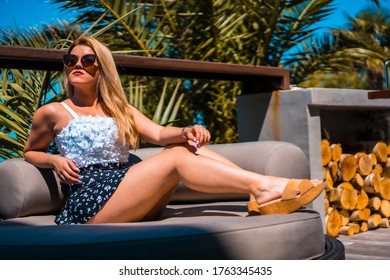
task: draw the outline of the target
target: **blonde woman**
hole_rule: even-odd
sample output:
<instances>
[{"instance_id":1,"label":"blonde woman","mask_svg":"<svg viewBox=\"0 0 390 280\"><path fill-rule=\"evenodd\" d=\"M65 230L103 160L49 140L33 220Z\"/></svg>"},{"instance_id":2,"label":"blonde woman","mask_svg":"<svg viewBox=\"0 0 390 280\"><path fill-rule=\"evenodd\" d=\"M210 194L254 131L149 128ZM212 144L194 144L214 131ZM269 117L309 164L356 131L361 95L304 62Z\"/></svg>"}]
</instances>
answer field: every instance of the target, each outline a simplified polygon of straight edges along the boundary
<instances>
[{"instance_id":1,"label":"blonde woman","mask_svg":"<svg viewBox=\"0 0 390 280\"><path fill-rule=\"evenodd\" d=\"M153 122L128 103L121 85L114 60L108 48L92 37L81 37L73 43L64 57L64 83L68 98L60 103L56 102L45 105L38 109L33 119L31 131L24 152L27 161L41 168L53 168L66 189L66 201L64 207L55 220L57 224L102 223L143 221L157 218L166 206L177 183L181 181L188 187L201 192L218 193L246 193L251 196L248 208L251 214L291 213L315 199L322 192L322 183L317 180L291 180L284 178L265 176L241 169L220 155L204 147L210 140L210 132L202 126L197 125L185 127L163 127ZM166 147L162 152L143 161L133 160L129 151L137 147L139 139ZM54 139L58 145L60 156L47 153L48 147Z\"/></svg>"}]
</instances>

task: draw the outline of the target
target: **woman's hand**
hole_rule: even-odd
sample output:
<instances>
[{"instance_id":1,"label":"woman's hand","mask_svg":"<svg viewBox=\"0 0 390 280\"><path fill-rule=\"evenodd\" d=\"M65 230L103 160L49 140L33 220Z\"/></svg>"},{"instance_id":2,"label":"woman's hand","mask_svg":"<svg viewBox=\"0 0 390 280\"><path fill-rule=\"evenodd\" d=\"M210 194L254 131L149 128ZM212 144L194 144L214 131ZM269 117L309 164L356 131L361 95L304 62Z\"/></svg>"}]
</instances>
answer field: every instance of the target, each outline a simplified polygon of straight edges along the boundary
<instances>
[{"instance_id":1,"label":"woman's hand","mask_svg":"<svg viewBox=\"0 0 390 280\"><path fill-rule=\"evenodd\" d=\"M72 184L80 182L79 176L78 172L79 170L75 163L71 160L67 158L59 156L56 156L53 162L54 169L61 182L68 184Z\"/></svg>"},{"instance_id":2,"label":"woman's hand","mask_svg":"<svg viewBox=\"0 0 390 280\"><path fill-rule=\"evenodd\" d=\"M205 145L211 140L211 136L209 131L204 127L200 125L195 125L183 128L182 133L183 135L187 140L192 141L196 144L197 148L201 148L200 147Z\"/></svg>"}]
</instances>

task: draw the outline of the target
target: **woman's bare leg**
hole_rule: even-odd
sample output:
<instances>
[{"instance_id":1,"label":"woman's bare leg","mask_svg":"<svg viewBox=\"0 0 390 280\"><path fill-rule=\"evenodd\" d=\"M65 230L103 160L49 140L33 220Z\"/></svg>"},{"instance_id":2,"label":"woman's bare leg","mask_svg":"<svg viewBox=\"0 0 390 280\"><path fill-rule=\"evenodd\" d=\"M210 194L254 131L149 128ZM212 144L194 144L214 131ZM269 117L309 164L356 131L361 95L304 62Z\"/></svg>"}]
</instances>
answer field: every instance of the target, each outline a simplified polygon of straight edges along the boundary
<instances>
[{"instance_id":1,"label":"woman's bare leg","mask_svg":"<svg viewBox=\"0 0 390 280\"><path fill-rule=\"evenodd\" d=\"M204 146L200 148L194 148L197 146L192 141L187 143L189 146L193 146L193 151L195 154L205 156L222 162L233 167L235 167L241 169L241 167L240 167L222 155ZM164 210L165 210L166 206L170 201L174 192L177 189L173 189L165 195L156 205L142 220L145 221L155 220L159 218ZM252 195L251 195L250 199L252 200L254 199Z\"/></svg>"},{"instance_id":2,"label":"woman's bare leg","mask_svg":"<svg viewBox=\"0 0 390 280\"><path fill-rule=\"evenodd\" d=\"M197 151L197 154L203 155L220 161L226 164L239 169L243 169L222 155L206 147L203 147ZM254 196L251 194L249 194L249 200L255 200Z\"/></svg>"},{"instance_id":3,"label":"woman's bare leg","mask_svg":"<svg viewBox=\"0 0 390 280\"><path fill-rule=\"evenodd\" d=\"M222 155L208 148L206 147L208 146L204 146L196 151L196 154L208 157L222 162L233 167L235 167L241 169L243 169L237 165ZM195 145L196 144L188 143L191 145Z\"/></svg>"},{"instance_id":4,"label":"woman's bare leg","mask_svg":"<svg viewBox=\"0 0 390 280\"><path fill-rule=\"evenodd\" d=\"M165 206L169 201L168 197L180 180L188 187L197 191L209 193L251 193L259 204L280 198L288 179L266 176L244 170L207 156L197 155L189 151L192 147L178 146L165 149L160 153L131 167L113 195L96 216L91 219L89 223L122 222L142 221L155 208Z\"/></svg>"}]
</instances>

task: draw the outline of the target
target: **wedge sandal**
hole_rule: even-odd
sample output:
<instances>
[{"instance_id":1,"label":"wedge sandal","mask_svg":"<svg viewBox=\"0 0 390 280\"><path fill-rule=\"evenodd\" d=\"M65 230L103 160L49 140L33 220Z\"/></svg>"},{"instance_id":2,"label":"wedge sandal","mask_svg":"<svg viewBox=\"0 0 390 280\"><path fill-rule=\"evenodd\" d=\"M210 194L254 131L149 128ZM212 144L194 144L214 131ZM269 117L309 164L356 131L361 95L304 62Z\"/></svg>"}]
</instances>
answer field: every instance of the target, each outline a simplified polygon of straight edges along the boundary
<instances>
[{"instance_id":1,"label":"wedge sandal","mask_svg":"<svg viewBox=\"0 0 390 280\"><path fill-rule=\"evenodd\" d=\"M259 205L253 200L248 202L247 205L249 215L258 215L281 214L288 214L294 212L300 208L306 205L312 201L320 195L323 190L323 186L322 182L314 186L311 181L306 179L292 179L288 181L281 198Z\"/></svg>"}]
</instances>

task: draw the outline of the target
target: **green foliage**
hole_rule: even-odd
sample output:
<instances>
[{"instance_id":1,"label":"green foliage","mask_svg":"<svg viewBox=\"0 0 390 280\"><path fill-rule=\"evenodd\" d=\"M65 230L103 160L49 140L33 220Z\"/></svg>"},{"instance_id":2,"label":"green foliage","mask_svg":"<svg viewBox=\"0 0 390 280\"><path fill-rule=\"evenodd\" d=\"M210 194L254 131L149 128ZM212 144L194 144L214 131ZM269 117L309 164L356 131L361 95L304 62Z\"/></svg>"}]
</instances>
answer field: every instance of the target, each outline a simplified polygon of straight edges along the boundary
<instances>
[{"instance_id":1,"label":"green foliage","mask_svg":"<svg viewBox=\"0 0 390 280\"><path fill-rule=\"evenodd\" d=\"M384 65L384 61L390 57L390 10L378 9L373 8L362 11L354 18L347 17L348 22L344 29L337 30L333 30L319 39L309 41L303 45L293 56L286 60L286 65L289 65L292 70L292 83L304 87L309 85L313 87L332 87L366 89L382 89L384 85L383 81Z\"/></svg>"},{"instance_id":2,"label":"green foliage","mask_svg":"<svg viewBox=\"0 0 390 280\"><path fill-rule=\"evenodd\" d=\"M147 87L142 84L139 80L134 81L130 79L128 87L124 87L127 91L128 99L129 103L147 115L151 112L155 112L151 118L155 122L164 126L168 126L172 125L177 121L177 117L178 113L183 101L184 93L179 93L181 85L181 81L179 79L176 83L171 79L164 79L164 86L158 101L157 106L150 110L145 111L144 104L144 95L148 95ZM168 92L172 86L176 85L175 86L171 94ZM169 98L168 102L165 101Z\"/></svg>"},{"instance_id":3,"label":"green foliage","mask_svg":"<svg viewBox=\"0 0 390 280\"><path fill-rule=\"evenodd\" d=\"M1 86L0 93L0 110L2 113L0 116L0 159L3 159L23 156L23 149L27 139L32 118L36 110L40 103L40 93L43 92L43 85L45 75L50 75L49 79L52 83L56 83L58 75L42 71L28 71L12 69L13 70L2 69L0 75L0 82Z\"/></svg>"},{"instance_id":4,"label":"green foliage","mask_svg":"<svg viewBox=\"0 0 390 280\"><path fill-rule=\"evenodd\" d=\"M0 118L0 160L8 158L19 157L23 157L23 149L27 139L32 119L37 108L50 100L61 98L62 89L60 80L61 78L61 73L54 72L11 69L0 69L0 109L1 113ZM44 48L62 48L64 41L75 38L76 32L65 22L59 22L55 25L49 24L44 27L43 31L33 28L5 30L0 30L0 43L5 45L29 47ZM51 147L52 152L56 147Z\"/></svg>"}]
</instances>

